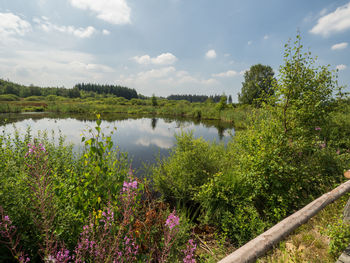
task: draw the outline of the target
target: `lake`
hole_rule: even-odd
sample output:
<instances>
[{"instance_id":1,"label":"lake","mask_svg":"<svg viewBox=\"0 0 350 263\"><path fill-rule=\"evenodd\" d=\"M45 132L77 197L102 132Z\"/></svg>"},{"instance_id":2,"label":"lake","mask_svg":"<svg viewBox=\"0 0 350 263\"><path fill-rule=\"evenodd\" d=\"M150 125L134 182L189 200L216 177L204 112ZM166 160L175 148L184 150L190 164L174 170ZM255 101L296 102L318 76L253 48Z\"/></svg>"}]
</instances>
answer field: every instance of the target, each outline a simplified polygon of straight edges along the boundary
<instances>
[{"instance_id":1,"label":"lake","mask_svg":"<svg viewBox=\"0 0 350 263\"><path fill-rule=\"evenodd\" d=\"M201 122L197 120L185 119L141 117L126 115L111 115L101 116L103 120L101 126L103 132L107 135L116 128L116 130L112 135L113 143L118 146L121 151L127 152L129 157L132 162L132 167L136 169L141 168L143 163L150 164L155 162L158 156L164 157L169 155L171 149L176 143L175 135L183 131L185 132L192 131L196 138L201 137L208 141L214 141L227 143L234 131L232 124L223 123L219 121L209 121ZM48 113L24 113L20 114L4 114L0 115L0 132L13 133L16 128L23 135L30 126L33 136L42 131L46 131L50 134L53 130L57 135L59 131L66 138L66 143L73 143L75 151L79 151L83 145L81 141L82 134L89 136L88 129L96 126L94 116L74 115L60 115Z\"/></svg>"}]
</instances>

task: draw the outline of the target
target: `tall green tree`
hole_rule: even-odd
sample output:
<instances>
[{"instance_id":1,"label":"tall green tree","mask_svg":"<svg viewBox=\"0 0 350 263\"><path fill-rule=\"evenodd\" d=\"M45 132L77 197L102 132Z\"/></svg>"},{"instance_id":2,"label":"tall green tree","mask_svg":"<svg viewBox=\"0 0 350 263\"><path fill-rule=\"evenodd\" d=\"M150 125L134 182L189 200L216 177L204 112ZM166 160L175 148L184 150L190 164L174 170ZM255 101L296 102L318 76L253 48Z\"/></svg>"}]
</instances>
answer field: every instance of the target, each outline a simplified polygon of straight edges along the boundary
<instances>
[{"instance_id":1,"label":"tall green tree","mask_svg":"<svg viewBox=\"0 0 350 263\"><path fill-rule=\"evenodd\" d=\"M240 103L245 104L253 104L258 106L270 96L273 94L273 88L272 88L274 80L274 72L272 68L267 65L258 64L251 66L249 70L245 72L244 77L244 81L242 85L241 93L238 94L238 99Z\"/></svg>"},{"instance_id":2,"label":"tall green tree","mask_svg":"<svg viewBox=\"0 0 350 263\"><path fill-rule=\"evenodd\" d=\"M224 110L227 106L227 96L223 94L221 97L221 98L218 104L217 105L217 109L220 111Z\"/></svg>"},{"instance_id":3,"label":"tall green tree","mask_svg":"<svg viewBox=\"0 0 350 263\"><path fill-rule=\"evenodd\" d=\"M273 106L278 114L278 117L283 127L285 133L291 133L295 135L293 136L306 138L307 135L314 134L316 127L324 127L328 126L327 121L329 115L332 109L334 98L340 94L341 88L337 85L336 76L334 72L330 70L328 66L318 66L316 58L312 57L310 51L303 51L303 47L300 35L297 35L296 39L293 44L289 43L285 45L285 64L279 68L280 74L275 86L275 95L270 97Z\"/></svg>"},{"instance_id":4,"label":"tall green tree","mask_svg":"<svg viewBox=\"0 0 350 263\"><path fill-rule=\"evenodd\" d=\"M152 103L152 106L158 106L158 104L156 96L153 94L151 99Z\"/></svg>"}]
</instances>

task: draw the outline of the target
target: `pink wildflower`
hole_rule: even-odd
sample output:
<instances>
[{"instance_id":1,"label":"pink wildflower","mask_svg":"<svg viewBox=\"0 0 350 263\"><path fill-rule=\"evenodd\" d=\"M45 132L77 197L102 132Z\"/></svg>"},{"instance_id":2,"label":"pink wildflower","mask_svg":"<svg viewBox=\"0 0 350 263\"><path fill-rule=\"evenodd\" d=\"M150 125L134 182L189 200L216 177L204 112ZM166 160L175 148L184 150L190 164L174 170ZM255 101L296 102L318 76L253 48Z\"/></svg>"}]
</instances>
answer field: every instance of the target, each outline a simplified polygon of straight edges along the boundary
<instances>
[{"instance_id":1,"label":"pink wildflower","mask_svg":"<svg viewBox=\"0 0 350 263\"><path fill-rule=\"evenodd\" d=\"M185 255L184 259L183 257L183 262L186 263L196 263L195 256L195 251L197 247L198 246L194 243L193 239L190 239L188 242L186 249L184 250L183 251Z\"/></svg>"},{"instance_id":2,"label":"pink wildflower","mask_svg":"<svg viewBox=\"0 0 350 263\"><path fill-rule=\"evenodd\" d=\"M170 213L166 221L165 225L168 226L170 230L174 228L175 226L179 225L179 217L175 215L175 210L171 213Z\"/></svg>"}]
</instances>

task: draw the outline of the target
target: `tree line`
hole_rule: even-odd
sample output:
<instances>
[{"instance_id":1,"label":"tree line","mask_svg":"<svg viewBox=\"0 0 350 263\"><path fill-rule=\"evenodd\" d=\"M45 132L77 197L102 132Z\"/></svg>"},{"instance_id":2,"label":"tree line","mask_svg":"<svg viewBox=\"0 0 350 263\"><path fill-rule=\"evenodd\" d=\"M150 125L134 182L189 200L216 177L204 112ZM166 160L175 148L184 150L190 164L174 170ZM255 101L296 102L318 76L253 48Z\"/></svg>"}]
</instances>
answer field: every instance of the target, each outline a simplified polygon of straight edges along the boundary
<instances>
[{"instance_id":1,"label":"tree line","mask_svg":"<svg viewBox=\"0 0 350 263\"><path fill-rule=\"evenodd\" d=\"M72 98L76 98L81 96L80 92L77 88L70 89L62 87L40 87L32 85L28 86L22 85L15 83L11 82L7 80L0 79L0 94L12 94L22 98L24 98L32 96L44 96L53 95Z\"/></svg>"},{"instance_id":2,"label":"tree line","mask_svg":"<svg viewBox=\"0 0 350 263\"><path fill-rule=\"evenodd\" d=\"M220 102L221 97L225 95L209 95L211 96L204 95L195 95L187 94L183 95L181 94L173 94L167 97L165 97L169 100L185 100L191 102L202 102L211 101L216 103ZM228 101L229 99L228 103L232 103L232 98L230 94Z\"/></svg>"},{"instance_id":3,"label":"tree line","mask_svg":"<svg viewBox=\"0 0 350 263\"><path fill-rule=\"evenodd\" d=\"M138 98L138 94L135 89L133 89L117 85L105 85L86 83L79 83L81 84L77 84L73 87L81 91L81 90L89 92L94 92L100 94L112 94L118 97L123 97L127 99Z\"/></svg>"},{"instance_id":4,"label":"tree line","mask_svg":"<svg viewBox=\"0 0 350 263\"><path fill-rule=\"evenodd\" d=\"M127 99L138 98L145 99L146 97L140 94L134 89L117 85L106 85L87 83L78 83L73 88L57 87L39 87L34 85L26 86L11 82L7 80L0 79L0 94L12 94L22 98L33 96L44 96L53 95L72 98L78 98L82 96L81 92L100 94L108 95L109 94ZM274 70L268 65L257 64L250 67L250 69L245 72L241 90L238 94L238 100L240 104L251 104L258 107L269 97L274 94L274 90L273 85L276 80L274 76ZM165 98L169 100L185 100L191 102L211 102L218 103L223 96L227 97L227 103L232 104L232 96L221 95L203 95L181 94L173 94Z\"/></svg>"},{"instance_id":5,"label":"tree line","mask_svg":"<svg viewBox=\"0 0 350 263\"><path fill-rule=\"evenodd\" d=\"M0 94L10 94L15 95L22 98L26 98L32 96L44 96L53 95L72 98L78 98L82 96L81 92L93 93L102 94L112 94L118 97L123 97L127 99L137 98L139 97L135 89L130 89L130 88L114 85L84 84L86 83L76 84L73 88L57 87L40 87L32 85L28 86L22 85L6 80L0 79Z\"/></svg>"}]
</instances>

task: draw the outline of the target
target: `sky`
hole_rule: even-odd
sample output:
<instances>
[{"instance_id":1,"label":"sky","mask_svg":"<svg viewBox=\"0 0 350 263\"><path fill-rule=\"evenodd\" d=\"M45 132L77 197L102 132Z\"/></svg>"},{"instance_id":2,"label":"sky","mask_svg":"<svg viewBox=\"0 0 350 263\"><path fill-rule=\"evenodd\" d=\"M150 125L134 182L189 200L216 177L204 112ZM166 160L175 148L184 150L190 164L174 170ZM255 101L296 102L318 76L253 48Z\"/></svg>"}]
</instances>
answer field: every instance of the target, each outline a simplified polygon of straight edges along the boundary
<instances>
[{"instance_id":1,"label":"sky","mask_svg":"<svg viewBox=\"0 0 350 263\"><path fill-rule=\"evenodd\" d=\"M341 0L264 0L76 0L0 0L0 78L27 85L50 86L71 88L77 83L115 84L129 87L146 96L167 96L171 94L203 94L207 95L222 94L231 95L235 103L244 81L244 72L257 63L272 66L277 76L279 67L283 62L284 45L300 31L303 46L317 57L319 65L330 65L330 69L338 69L338 82L350 91L350 2Z\"/></svg>"}]
</instances>

